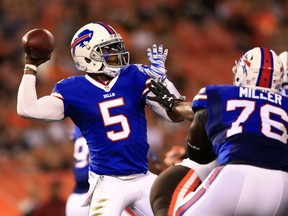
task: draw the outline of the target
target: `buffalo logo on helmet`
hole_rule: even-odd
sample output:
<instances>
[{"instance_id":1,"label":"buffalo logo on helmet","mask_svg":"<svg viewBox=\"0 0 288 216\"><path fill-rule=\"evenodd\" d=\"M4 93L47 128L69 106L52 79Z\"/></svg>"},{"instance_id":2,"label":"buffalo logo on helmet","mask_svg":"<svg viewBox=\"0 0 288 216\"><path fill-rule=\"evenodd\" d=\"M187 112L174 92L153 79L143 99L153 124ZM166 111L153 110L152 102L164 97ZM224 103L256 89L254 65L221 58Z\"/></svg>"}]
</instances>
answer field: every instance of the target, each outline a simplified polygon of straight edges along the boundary
<instances>
[{"instance_id":1,"label":"buffalo logo on helmet","mask_svg":"<svg viewBox=\"0 0 288 216\"><path fill-rule=\"evenodd\" d=\"M86 29L79 33L79 34L71 45L71 47L70 47L73 51L73 55L75 55L75 48L78 46L83 47L88 43L90 42L93 36L94 32L92 30Z\"/></svg>"},{"instance_id":2,"label":"buffalo logo on helmet","mask_svg":"<svg viewBox=\"0 0 288 216\"><path fill-rule=\"evenodd\" d=\"M244 55L243 58L240 59L240 65L242 66L243 72L243 73L247 75L248 74L246 66L247 67L248 66L249 68L251 64L249 60L248 61L248 56L246 55Z\"/></svg>"}]
</instances>

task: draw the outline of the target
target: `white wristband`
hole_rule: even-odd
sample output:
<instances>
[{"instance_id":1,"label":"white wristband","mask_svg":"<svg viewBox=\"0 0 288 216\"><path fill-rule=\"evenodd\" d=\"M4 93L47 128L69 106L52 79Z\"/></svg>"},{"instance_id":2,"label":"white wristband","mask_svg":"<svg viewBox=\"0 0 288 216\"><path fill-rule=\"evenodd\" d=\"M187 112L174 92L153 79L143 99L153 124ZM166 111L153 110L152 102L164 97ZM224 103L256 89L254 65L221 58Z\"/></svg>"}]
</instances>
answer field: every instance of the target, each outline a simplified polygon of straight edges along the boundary
<instances>
[{"instance_id":1,"label":"white wristband","mask_svg":"<svg viewBox=\"0 0 288 216\"><path fill-rule=\"evenodd\" d=\"M24 68L24 72L26 70L32 70L36 72L37 72L37 66L32 64L25 64Z\"/></svg>"}]
</instances>

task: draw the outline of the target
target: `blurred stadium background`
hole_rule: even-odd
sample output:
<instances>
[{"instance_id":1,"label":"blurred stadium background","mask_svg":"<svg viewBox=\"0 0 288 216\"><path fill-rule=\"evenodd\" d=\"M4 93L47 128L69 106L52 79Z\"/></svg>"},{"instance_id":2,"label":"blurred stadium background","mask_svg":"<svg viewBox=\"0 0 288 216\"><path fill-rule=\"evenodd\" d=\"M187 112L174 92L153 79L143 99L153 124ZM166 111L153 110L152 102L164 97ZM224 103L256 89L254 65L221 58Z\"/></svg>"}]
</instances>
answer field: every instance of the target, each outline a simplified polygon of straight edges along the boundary
<instances>
[{"instance_id":1,"label":"blurred stadium background","mask_svg":"<svg viewBox=\"0 0 288 216\"><path fill-rule=\"evenodd\" d=\"M190 101L200 88L208 84L230 84L232 77L231 69L234 63L244 52L253 47L258 46L268 47L279 53L288 49L288 0L158 0L102 0L1 0L0 7L0 125L0 216L30 216L29 209L50 199L52 193L58 193L63 205L73 186L73 177L71 169L73 162L73 146L69 138L72 123L68 120L51 123L32 121L19 118L16 113L16 99L18 86L23 73L23 54L21 44L21 38L27 31L38 27L45 28L52 32L56 39L56 49L51 61L39 69L37 86L40 96L49 94L57 81L65 77L77 74L69 49L71 39L76 31L84 24L95 21L100 21L112 25L123 37L131 56L131 63L141 63L148 64L145 50L154 43L158 44L162 43L169 51L167 62L168 77L177 86L181 93ZM165 153L174 145L184 145L189 123L173 124L164 121L148 111L147 115L148 123L148 139L151 145L151 149L158 157L161 162Z\"/></svg>"}]
</instances>

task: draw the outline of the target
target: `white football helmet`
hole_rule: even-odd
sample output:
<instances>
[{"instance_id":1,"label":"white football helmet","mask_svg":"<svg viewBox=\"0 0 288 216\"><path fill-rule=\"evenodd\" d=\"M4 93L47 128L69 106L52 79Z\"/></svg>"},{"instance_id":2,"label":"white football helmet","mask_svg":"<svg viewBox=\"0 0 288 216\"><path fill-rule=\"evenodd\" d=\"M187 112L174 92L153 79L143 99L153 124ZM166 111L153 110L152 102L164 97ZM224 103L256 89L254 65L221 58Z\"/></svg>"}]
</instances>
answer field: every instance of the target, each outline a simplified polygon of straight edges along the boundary
<instances>
[{"instance_id":1,"label":"white football helmet","mask_svg":"<svg viewBox=\"0 0 288 216\"><path fill-rule=\"evenodd\" d=\"M282 86L288 84L288 52L286 51L282 52L279 56L279 57L282 62L284 70L284 74L283 79Z\"/></svg>"},{"instance_id":2,"label":"white football helmet","mask_svg":"<svg viewBox=\"0 0 288 216\"><path fill-rule=\"evenodd\" d=\"M243 86L257 89L261 89L270 91L275 92L280 92L283 78L283 66L281 61L273 50L265 48L257 47L250 50L243 55L235 64L236 64L232 69L234 75L233 84L239 86Z\"/></svg>"},{"instance_id":3,"label":"white football helmet","mask_svg":"<svg viewBox=\"0 0 288 216\"><path fill-rule=\"evenodd\" d=\"M90 23L84 26L77 31L73 37L70 48L72 56L77 68L82 71L89 73L103 73L111 77L114 77L118 75L120 71L120 68L129 64L129 52L125 48L123 40L120 34L119 34L110 26L106 24L98 22ZM111 56L114 56L114 62L110 61Z\"/></svg>"}]
</instances>

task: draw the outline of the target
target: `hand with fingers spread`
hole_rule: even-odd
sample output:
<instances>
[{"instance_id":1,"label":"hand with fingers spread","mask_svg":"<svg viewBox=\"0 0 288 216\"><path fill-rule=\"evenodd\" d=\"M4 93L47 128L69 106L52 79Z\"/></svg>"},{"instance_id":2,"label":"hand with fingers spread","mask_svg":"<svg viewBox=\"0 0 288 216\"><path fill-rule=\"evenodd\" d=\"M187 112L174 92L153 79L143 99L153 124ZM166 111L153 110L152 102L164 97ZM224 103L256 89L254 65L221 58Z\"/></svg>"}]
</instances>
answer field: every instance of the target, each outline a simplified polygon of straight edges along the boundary
<instances>
[{"instance_id":1,"label":"hand with fingers spread","mask_svg":"<svg viewBox=\"0 0 288 216\"><path fill-rule=\"evenodd\" d=\"M138 65L139 68L142 72L156 80L162 81L166 79L166 74L167 70L165 68L165 63L168 53L168 49L165 49L163 53L163 46L161 43L158 48L156 44L155 43L152 47L152 49L150 48L147 49L147 56L149 61L151 65L149 66L142 65Z\"/></svg>"},{"instance_id":2,"label":"hand with fingers spread","mask_svg":"<svg viewBox=\"0 0 288 216\"><path fill-rule=\"evenodd\" d=\"M151 73L153 73L157 76L158 74L162 79L164 75L166 78L166 74L167 70L165 68L165 63L168 53L168 49L165 49L163 53L163 46L164 45L160 44L157 51L157 46L155 43L152 48L152 51L150 47L149 49L148 47L147 52L148 59L151 65L150 67L151 69Z\"/></svg>"}]
</instances>

